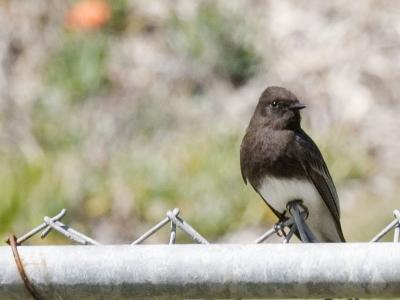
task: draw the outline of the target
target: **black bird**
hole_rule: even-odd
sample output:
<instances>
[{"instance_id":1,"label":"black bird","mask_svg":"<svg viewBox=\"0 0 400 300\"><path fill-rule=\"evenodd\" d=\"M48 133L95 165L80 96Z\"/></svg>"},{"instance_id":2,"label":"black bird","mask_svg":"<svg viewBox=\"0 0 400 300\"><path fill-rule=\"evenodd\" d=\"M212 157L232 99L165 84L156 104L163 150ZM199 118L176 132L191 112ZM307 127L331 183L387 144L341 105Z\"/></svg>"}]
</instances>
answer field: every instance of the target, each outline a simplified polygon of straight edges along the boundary
<instances>
[{"instance_id":1,"label":"black bird","mask_svg":"<svg viewBox=\"0 0 400 300\"><path fill-rule=\"evenodd\" d=\"M320 242L345 242L340 223L340 210L338 196L332 179L321 153L315 143L303 130L300 125L301 119L299 110L307 107L300 102L294 94L282 87L268 87L261 96L241 144L240 153L241 172L245 183L249 182L252 186L281 221L286 220L288 216L287 208L289 203L293 201L301 201L308 210L307 224L316 238Z\"/></svg>"}]
</instances>

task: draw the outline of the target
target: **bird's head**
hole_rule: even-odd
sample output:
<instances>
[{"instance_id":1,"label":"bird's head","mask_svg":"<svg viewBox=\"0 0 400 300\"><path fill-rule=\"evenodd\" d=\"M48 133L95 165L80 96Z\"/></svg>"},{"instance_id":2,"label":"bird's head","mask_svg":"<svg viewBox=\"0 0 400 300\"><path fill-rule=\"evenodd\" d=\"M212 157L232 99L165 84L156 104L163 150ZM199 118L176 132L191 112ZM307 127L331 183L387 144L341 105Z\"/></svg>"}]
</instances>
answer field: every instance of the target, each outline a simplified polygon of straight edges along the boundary
<instances>
[{"instance_id":1,"label":"bird's head","mask_svg":"<svg viewBox=\"0 0 400 300\"><path fill-rule=\"evenodd\" d=\"M293 129L300 128L300 124L301 118L299 110L307 107L299 101L295 95L285 88L272 86L267 88L262 94L260 98L253 116L251 123L256 123L255 126L270 126L276 129Z\"/></svg>"}]
</instances>

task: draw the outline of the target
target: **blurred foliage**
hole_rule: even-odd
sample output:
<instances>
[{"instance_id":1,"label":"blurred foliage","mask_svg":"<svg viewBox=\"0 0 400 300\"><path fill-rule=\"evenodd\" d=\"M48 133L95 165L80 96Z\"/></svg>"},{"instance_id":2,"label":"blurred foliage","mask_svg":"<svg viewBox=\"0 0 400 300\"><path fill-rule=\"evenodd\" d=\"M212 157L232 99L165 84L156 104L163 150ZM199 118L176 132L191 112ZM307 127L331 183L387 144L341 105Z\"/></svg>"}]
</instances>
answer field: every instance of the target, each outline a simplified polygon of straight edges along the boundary
<instances>
[{"instance_id":1,"label":"blurred foliage","mask_svg":"<svg viewBox=\"0 0 400 300\"><path fill-rule=\"evenodd\" d=\"M57 91L64 98L68 101L76 102L83 101L93 94L100 92L102 87L107 83L107 36L100 32L95 33L75 32L65 32L66 36L62 44L52 55L45 69L44 74L48 87ZM63 99L56 99L59 101Z\"/></svg>"},{"instance_id":2,"label":"blurred foliage","mask_svg":"<svg viewBox=\"0 0 400 300\"><path fill-rule=\"evenodd\" d=\"M214 239L243 224L252 225L260 222L261 213L257 217L250 211L258 211L264 206L251 189L245 187L240 176L237 153L239 136L229 134L216 137L201 135L193 139L187 136L181 138L174 143L161 148L153 147L149 149L136 140L134 152L114 151L102 164L94 164L78 152L69 150L63 155L60 149L55 157L49 153L45 158L29 163L21 157L17 163L9 158L1 168L0 179L2 186L7 187L1 190L0 198L5 199L1 212L2 228L7 230L12 223L30 225L40 222L40 213L51 214L66 206L77 222L86 219L106 218L110 215L114 199L118 194L118 189L123 188L130 196L130 200L135 202L131 212L141 217L143 221L155 222L159 220L168 208L175 207L182 208L184 217L210 239ZM262 210L270 218L270 211Z\"/></svg>"},{"instance_id":3,"label":"blurred foliage","mask_svg":"<svg viewBox=\"0 0 400 300\"><path fill-rule=\"evenodd\" d=\"M172 144L159 151L152 151L150 160L147 152L139 152L124 158L125 162L124 172L128 172L127 178L131 178L137 201L137 207L144 216L148 211L149 199L165 209L177 205L183 209L184 215L190 222L210 238L214 239L241 224L252 224L260 220L247 214L248 209L257 209L259 203L251 189L245 188L240 175L237 150L239 146L239 136L229 134L216 137L200 135L194 139L187 137ZM159 212L153 216L154 219L159 218Z\"/></svg>"},{"instance_id":4,"label":"blurred foliage","mask_svg":"<svg viewBox=\"0 0 400 300\"><path fill-rule=\"evenodd\" d=\"M33 124L32 125L32 133L38 143L48 155L69 149L76 148L81 142L83 137L82 134L82 129L78 128L77 122L73 116L67 119L63 116L68 112L68 106L61 104L60 98L56 99L50 97L38 100L35 105L32 111Z\"/></svg>"},{"instance_id":5,"label":"blurred foliage","mask_svg":"<svg viewBox=\"0 0 400 300\"><path fill-rule=\"evenodd\" d=\"M368 177L368 175L372 173L374 160L368 151L355 136L355 134L344 128L334 127L327 135L317 136L321 151L329 167L330 171L334 176L336 185L340 185L362 180ZM352 140L345 139L346 136L353 136Z\"/></svg>"},{"instance_id":6,"label":"blurred foliage","mask_svg":"<svg viewBox=\"0 0 400 300\"><path fill-rule=\"evenodd\" d=\"M248 2L198 1L97 1L98 18L87 9L95 2L78 0L39 5L29 1L6 1L7 5L0 4L0 32L3 37L0 42L0 194L0 235L12 230L18 234L41 222L43 216L55 214L63 207L68 208L66 222L104 242L128 242L163 218L167 209L180 206L184 218L210 240L216 240L250 227L255 235L277 220L252 188L242 182L239 165L239 144L257 97L266 85L275 84L283 85L304 96L309 105L315 108L314 113L304 112L306 117L317 121L307 130L321 148L338 189L341 200L345 235L365 240L390 220L397 189L399 139L391 138L398 128L396 104L397 72L394 42L399 36L373 31L393 26L381 26L378 19L389 11L370 18L353 18L354 11L347 12L348 5L314 4L313 9L293 1ZM372 15L381 10L368 1L357 4ZM58 234L51 234L44 243L65 242ZM364 46L374 40L368 52L375 53L373 57L368 57ZM372 109L377 91L380 109ZM376 210L373 218L364 217L370 208ZM386 91L386 82L393 90ZM354 215L356 208L362 217ZM347 28L352 28L350 39ZM155 238L153 242L166 241Z\"/></svg>"},{"instance_id":7,"label":"blurred foliage","mask_svg":"<svg viewBox=\"0 0 400 300\"><path fill-rule=\"evenodd\" d=\"M26 230L26 225L40 222L38 215L44 211L51 213L56 213L66 202L60 186L60 179L53 168L51 159L46 159L35 161L29 161L21 154L17 154L12 156L2 156L0 160L0 184L3 188L0 191L0 197L2 200L2 206L0 212L0 227L3 233L10 229L12 224L17 224L19 219L19 230Z\"/></svg>"},{"instance_id":8,"label":"blurred foliage","mask_svg":"<svg viewBox=\"0 0 400 300\"><path fill-rule=\"evenodd\" d=\"M114 0L112 1L111 10L111 19L106 26L106 30L111 32L112 33L116 34L120 34L124 33L128 25L129 20L128 19L130 13L130 9L129 4L127 0Z\"/></svg>"},{"instance_id":9,"label":"blurred foliage","mask_svg":"<svg viewBox=\"0 0 400 300\"><path fill-rule=\"evenodd\" d=\"M201 62L211 66L217 74L229 80L233 85L238 86L243 85L259 71L262 60L248 40L245 34L250 32L250 28L243 28L249 25L244 23L244 19L234 14L225 15L216 2L211 1L201 2L193 19L187 20L182 19L176 13L171 19L173 44L187 56L201 61Z\"/></svg>"}]
</instances>

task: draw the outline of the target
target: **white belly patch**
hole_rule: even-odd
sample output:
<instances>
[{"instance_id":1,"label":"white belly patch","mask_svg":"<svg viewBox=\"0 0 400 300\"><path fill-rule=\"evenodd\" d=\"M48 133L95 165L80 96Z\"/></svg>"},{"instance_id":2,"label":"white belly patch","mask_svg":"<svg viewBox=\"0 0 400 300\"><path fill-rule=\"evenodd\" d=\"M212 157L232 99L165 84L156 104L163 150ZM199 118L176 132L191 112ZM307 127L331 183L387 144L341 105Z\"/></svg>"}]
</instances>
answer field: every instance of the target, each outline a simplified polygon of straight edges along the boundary
<instances>
[{"instance_id":1,"label":"white belly patch","mask_svg":"<svg viewBox=\"0 0 400 300\"><path fill-rule=\"evenodd\" d=\"M289 179L270 177L266 177L262 182L258 190L261 195L270 206L282 214L286 209L287 203L294 200L302 200L304 205L309 209L309 216L306 221L312 231L320 241L333 240L340 241L334 221L333 217L324 202L319 193L312 182L305 180Z\"/></svg>"},{"instance_id":2,"label":"white belly patch","mask_svg":"<svg viewBox=\"0 0 400 300\"><path fill-rule=\"evenodd\" d=\"M276 210L282 213L286 210L286 204L293 200L303 200L303 202L308 208L321 206L322 199L319 194L314 185L310 182L305 180L277 178L271 177L266 177L263 181L259 190L260 193L267 202Z\"/></svg>"}]
</instances>

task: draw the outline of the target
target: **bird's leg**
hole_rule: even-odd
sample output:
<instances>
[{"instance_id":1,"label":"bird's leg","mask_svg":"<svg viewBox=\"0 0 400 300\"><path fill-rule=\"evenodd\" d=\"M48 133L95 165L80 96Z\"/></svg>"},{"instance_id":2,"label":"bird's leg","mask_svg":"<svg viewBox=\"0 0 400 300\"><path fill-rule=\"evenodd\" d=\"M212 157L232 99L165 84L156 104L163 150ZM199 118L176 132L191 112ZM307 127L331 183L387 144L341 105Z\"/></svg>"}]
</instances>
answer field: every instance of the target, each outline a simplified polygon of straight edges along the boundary
<instances>
[{"instance_id":1,"label":"bird's leg","mask_svg":"<svg viewBox=\"0 0 400 300\"><path fill-rule=\"evenodd\" d=\"M310 242L314 243L318 243L319 242L318 240L312 232L310 228L309 227L305 221L304 224L304 228L307 235L310 241Z\"/></svg>"},{"instance_id":2,"label":"bird's leg","mask_svg":"<svg viewBox=\"0 0 400 300\"><path fill-rule=\"evenodd\" d=\"M314 242L318 242L318 241L307 224L306 222L305 222L309 215L309 211L307 207L303 204L303 201L300 201L297 208L301 207L302 211L299 209L300 214L303 220L303 222L304 230L310 241L314 243Z\"/></svg>"},{"instance_id":3,"label":"bird's leg","mask_svg":"<svg viewBox=\"0 0 400 300\"><path fill-rule=\"evenodd\" d=\"M308 217L309 213L308 208L304 205L302 200L294 200L289 202L288 201L287 208L288 212L292 215L301 239L304 242L318 242L318 241L313 234L308 226L305 221Z\"/></svg>"},{"instance_id":4,"label":"bird's leg","mask_svg":"<svg viewBox=\"0 0 400 300\"><path fill-rule=\"evenodd\" d=\"M304 229L304 219L302 218L298 207L302 204L302 200L294 200L287 203L287 209L294 219L294 221L296 224L301 240L301 241L306 243L310 242L308 237Z\"/></svg>"}]
</instances>

